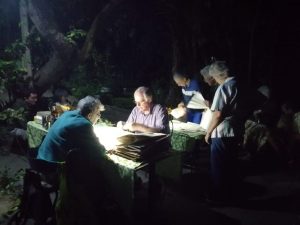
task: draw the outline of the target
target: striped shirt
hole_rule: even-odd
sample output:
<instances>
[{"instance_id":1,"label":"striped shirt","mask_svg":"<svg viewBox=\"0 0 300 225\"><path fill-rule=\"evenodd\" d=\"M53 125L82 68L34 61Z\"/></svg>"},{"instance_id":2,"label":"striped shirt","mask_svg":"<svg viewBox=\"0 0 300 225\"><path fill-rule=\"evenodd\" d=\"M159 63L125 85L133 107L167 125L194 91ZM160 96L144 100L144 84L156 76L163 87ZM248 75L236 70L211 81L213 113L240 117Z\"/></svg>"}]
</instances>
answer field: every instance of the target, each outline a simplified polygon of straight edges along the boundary
<instances>
[{"instance_id":1,"label":"striped shirt","mask_svg":"<svg viewBox=\"0 0 300 225\"><path fill-rule=\"evenodd\" d=\"M224 83L220 85L216 91L211 108L212 111L220 111L222 114L222 120L220 124L213 130L211 137L213 138L230 137L234 137L238 135L233 122L234 116L234 112L236 111L237 107L237 102L238 90L235 78L234 77L230 77L226 79Z\"/></svg>"},{"instance_id":2,"label":"striped shirt","mask_svg":"<svg viewBox=\"0 0 300 225\"><path fill-rule=\"evenodd\" d=\"M140 111L138 107L134 107L127 121L127 123L139 123L151 128L159 129L161 133L168 133L170 132L169 127L169 122L167 113L166 109L159 104L154 104L151 109L149 114L145 114L141 111Z\"/></svg>"},{"instance_id":3,"label":"striped shirt","mask_svg":"<svg viewBox=\"0 0 300 225\"><path fill-rule=\"evenodd\" d=\"M187 105L195 93L200 92L200 88L198 82L196 80L192 79L191 79L188 86L187 87L183 87L182 90L184 104Z\"/></svg>"}]
</instances>

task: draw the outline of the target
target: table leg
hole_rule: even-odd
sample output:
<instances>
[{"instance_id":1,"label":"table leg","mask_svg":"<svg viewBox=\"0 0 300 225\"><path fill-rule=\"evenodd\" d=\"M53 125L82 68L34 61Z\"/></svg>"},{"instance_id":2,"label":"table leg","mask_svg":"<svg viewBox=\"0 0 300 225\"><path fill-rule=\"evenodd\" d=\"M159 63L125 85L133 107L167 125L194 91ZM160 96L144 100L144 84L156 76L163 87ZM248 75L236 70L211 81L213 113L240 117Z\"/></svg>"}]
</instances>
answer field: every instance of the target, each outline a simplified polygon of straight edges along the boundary
<instances>
[{"instance_id":1,"label":"table leg","mask_svg":"<svg viewBox=\"0 0 300 225\"><path fill-rule=\"evenodd\" d=\"M152 211L154 210L155 202L155 192L156 180L155 163L151 162L149 165L149 172L148 195L148 207L150 211Z\"/></svg>"}]
</instances>

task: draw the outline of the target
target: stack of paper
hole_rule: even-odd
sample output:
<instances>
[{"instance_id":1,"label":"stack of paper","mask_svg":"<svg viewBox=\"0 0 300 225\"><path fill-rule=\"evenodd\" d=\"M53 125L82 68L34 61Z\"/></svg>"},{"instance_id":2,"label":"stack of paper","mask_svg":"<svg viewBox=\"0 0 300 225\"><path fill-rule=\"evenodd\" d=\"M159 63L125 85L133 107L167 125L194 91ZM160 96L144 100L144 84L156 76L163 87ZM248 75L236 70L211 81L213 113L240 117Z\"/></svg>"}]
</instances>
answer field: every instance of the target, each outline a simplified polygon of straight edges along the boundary
<instances>
[{"instance_id":1,"label":"stack of paper","mask_svg":"<svg viewBox=\"0 0 300 225\"><path fill-rule=\"evenodd\" d=\"M187 108L194 109L206 109L209 107L206 104L205 100L201 93L200 92L196 92L191 99L187 105Z\"/></svg>"},{"instance_id":2,"label":"stack of paper","mask_svg":"<svg viewBox=\"0 0 300 225\"><path fill-rule=\"evenodd\" d=\"M200 126L201 125L189 122L186 123L174 120L173 119L173 123L172 125L174 130L177 131L186 131L195 132L203 130Z\"/></svg>"}]
</instances>

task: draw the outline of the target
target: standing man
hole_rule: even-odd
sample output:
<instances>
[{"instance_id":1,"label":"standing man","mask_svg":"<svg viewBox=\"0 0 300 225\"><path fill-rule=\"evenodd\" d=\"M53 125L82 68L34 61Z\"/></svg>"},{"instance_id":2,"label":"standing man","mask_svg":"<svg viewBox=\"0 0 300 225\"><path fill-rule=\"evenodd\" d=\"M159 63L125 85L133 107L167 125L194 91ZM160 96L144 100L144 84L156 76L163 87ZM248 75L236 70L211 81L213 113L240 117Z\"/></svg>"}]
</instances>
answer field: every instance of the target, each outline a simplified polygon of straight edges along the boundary
<instances>
[{"instance_id":1,"label":"standing man","mask_svg":"<svg viewBox=\"0 0 300 225\"><path fill-rule=\"evenodd\" d=\"M202 75L204 82L208 84L209 88L207 95L207 104L209 107L212 103L214 96L215 93L217 88L218 88L218 84L214 78L210 75L209 74L209 69L210 65L207 65L200 70L200 74Z\"/></svg>"},{"instance_id":2,"label":"standing man","mask_svg":"<svg viewBox=\"0 0 300 225\"><path fill-rule=\"evenodd\" d=\"M237 85L237 82L234 77L230 76L229 69L224 61L215 61L209 68L209 74L215 79L219 86L215 93L211 109L213 111L213 115L205 137L206 142L211 145L211 153L210 157L211 165L212 191L210 198L210 200L217 201L227 201L232 199L233 195L232 191L236 184L237 179L236 174L238 144L241 136L243 133L243 122L240 120L238 115L240 98L240 91Z\"/></svg>"},{"instance_id":3,"label":"standing man","mask_svg":"<svg viewBox=\"0 0 300 225\"><path fill-rule=\"evenodd\" d=\"M183 108L186 110L187 120L189 122L200 124L202 115L202 110L197 109L193 109L187 108L188 103L196 92L200 92L200 87L196 79L191 79L185 71L180 71L182 70L176 69L173 74L173 78L175 82L178 86L182 88L183 100L183 101L178 104L178 108Z\"/></svg>"},{"instance_id":4,"label":"standing man","mask_svg":"<svg viewBox=\"0 0 300 225\"><path fill-rule=\"evenodd\" d=\"M170 132L169 128L169 124L167 112L165 107L163 107L159 104L153 103L153 95L150 88L142 86L137 89L134 93L134 98L136 105L133 109L128 119L125 123L121 121L118 122L117 126L125 130L128 130L133 132L137 132L166 133L166 134Z\"/></svg>"}]
</instances>

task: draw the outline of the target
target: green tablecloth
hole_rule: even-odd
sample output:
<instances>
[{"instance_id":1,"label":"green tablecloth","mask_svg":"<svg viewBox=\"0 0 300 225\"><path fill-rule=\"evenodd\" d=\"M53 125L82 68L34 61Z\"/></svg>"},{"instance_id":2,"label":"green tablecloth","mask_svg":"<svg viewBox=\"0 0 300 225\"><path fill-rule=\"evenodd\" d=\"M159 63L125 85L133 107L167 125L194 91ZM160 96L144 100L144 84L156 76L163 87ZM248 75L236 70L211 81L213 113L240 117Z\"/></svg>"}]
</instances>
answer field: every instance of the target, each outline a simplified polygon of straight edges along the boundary
<instances>
[{"instance_id":1,"label":"green tablecloth","mask_svg":"<svg viewBox=\"0 0 300 225\"><path fill-rule=\"evenodd\" d=\"M197 125L191 125L196 127L192 132L192 130L184 129L186 123L178 122L177 120L176 124L174 121L174 124L170 123L171 131L171 145L173 150L182 152L183 151L188 151L193 150L194 147L197 140L201 140L204 139L205 135L205 131L201 130L200 128L198 129L197 130Z\"/></svg>"},{"instance_id":2,"label":"green tablecloth","mask_svg":"<svg viewBox=\"0 0 300 225\"><path fill-rule=\"evenodd\" d=\"M47 134L47 130L41 125L33 121L29 121L27 124L27 129L28 143L30 148L36 148L40 145L42 141L44 136Z\"/></svg>"},{"instance_id":3,"label":"green tablecloth","mask_svg":"<svg viewBox=\"0 0 300 225\"><path fill-rule=\"evenodd\" d=\"M134 192L133 191L134 179L134 175L136 168L140 166L141 163L135 163L129 160L124 159L116 156L113 156L105 162L105 170L106 178L108 181L113 194L118 202L125 213L130 214L133 207ZM33 121L29 121L27 127L28 141L30 148L36 148L42 143L43 137L47 134L47 130L40 125Z\"/></svg>"},{"instance_id":4,"label":"green tablecloth","mask_svg":"<svg viewBox=\"0 0 300 225\"><path fill-rule=\"evenodd\" d=\"M171 137L171 145L173 150L180 151L185 151L192 150L195 144L196 140L200 140L204 138L205 132L201 131L193 132L186 130L173 130ZM29 121L31 122L28 122L27 130L29 146L31 148L35 148L39 146L40 145L43 138L47 132L48 131L41 126L33 121Z\"/></svg>"},{"instance_id":5,"label":"green tablecloth","mask_svg":"<svg viewBox=\"0 0 300 225\"><path fill-rule=\"evenodd\" d=\"M130 214L133 207L134 191L133 187L134 183L134 175L137 168L141 166L141 163L133 162L117 156L110 156L110 160L107 160L105 167L105 173L110 184L109 184L114 195L125 213ZM157 175L177 181L180 179L181 171L181 157L180 152L193 149L196 141L204 137L204 132L192 132L185 130L175 130L172 132L171 141L172 149L178 152L156 164ZM34 121L30 121L27 125L28 142L30 148L37 148L41 144L43 137L47 134L47 130L43 128L40 124L35 123Z\"/></svg>"},{"instance_id":6,"label":"green tablecloth","mask_svg":"<svg viewBox=\"0 0 300 225\"><path fill-rule=\"evenodd\" d=\"M105 161L104 170L105 168L106 179L108 180L110 188L115 198L118 202L126 214L130 215L133 208L134 192L134 179L136 170L141 168L143 166L142 163L136 162L131 161L115 155L109 155L108 157L109 159ZM178 179L180 171L180 163L178 154L171 155L172 156L162 160L158 163L156 163L156 170L158 175L163 177L167 177L171 179ZM30 147L35 149L42 143L43 137L47 134L47 130L43 128L40 124L35 123L34 121L30 121L27 125L28 142Z\"/></svg>"}]
</instances>

